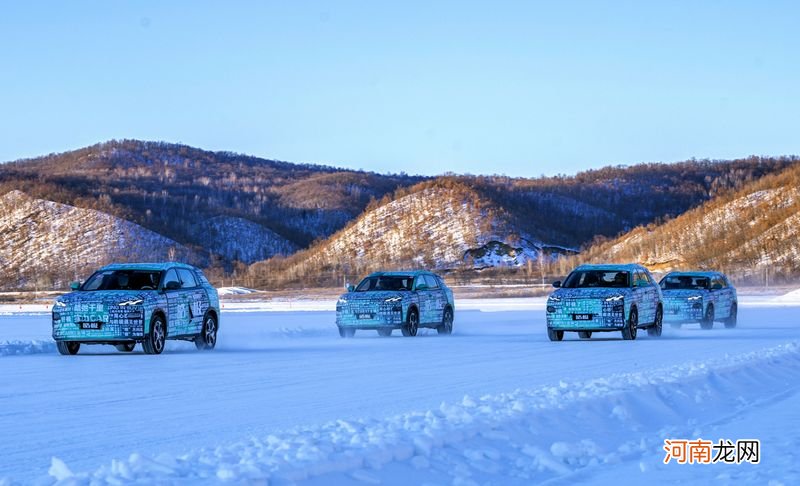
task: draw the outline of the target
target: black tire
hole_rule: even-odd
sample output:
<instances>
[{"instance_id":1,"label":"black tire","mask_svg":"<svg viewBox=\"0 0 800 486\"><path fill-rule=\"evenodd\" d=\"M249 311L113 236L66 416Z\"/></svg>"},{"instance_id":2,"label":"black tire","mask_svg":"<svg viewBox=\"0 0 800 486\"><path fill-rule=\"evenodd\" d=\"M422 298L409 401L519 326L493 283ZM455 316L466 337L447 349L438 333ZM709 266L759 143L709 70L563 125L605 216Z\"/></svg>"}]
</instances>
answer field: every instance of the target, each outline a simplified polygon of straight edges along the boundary
<instances>
[{"instance_id":1,"label":"black tire","mask_svg":"<svg viewBox=\"0 0 800 486\"><path fill-rule=\"evenodd\" d=\"M442 323L437 327L437 331L439 335L451 335L453 328L453 322L454 318L452 309L448 306L444 311Z\"/></svg>"},{"instance_id":2,"label":"black tire","mask_svg":"<svg viewBox=\"0 0 800 486\"><path fill-rule=\"evenodd\" d=\"M651 326L647 328L647 332L648 336L653 337L659 337L662 335L663 327L663 311L661 306L657 306L656 314L654 322Z\"/></svg>"},{"instance_id":3,"label":"black tire","mask_svg":"<svg viewBox=\"0 0 800 486\"><path fill-rule=\"evenodd\" d=\"M74 355L78 354L80 347L80 342L64 341L56 341L58 351L62 355Z\"/></svg>"},{"instance_id":4,"label":"black tire","mask_svg":"<svg viewBox=\"0 0 800 486\"><path fill-rule=\"evenodd\" d=\"M381 329L377 329L378 334L383 337L387 337L391 336L393 329L389 328L379 328Z\"/></svg>"},{"instance_id":5,"label":"black tire","mask_svg":"<svg viewBox=\"0 0 800 486\"><path fill-rule=\"evenodd\" d=\"M195 337L194 342L198 350L212 350L215 348L217 340L218 324L217 320L213 314L207 313L204 317L201 332Z\"/></svg>"},{"instance_id":6,"label":"black tire","mask_svg":"<svg viewBox=\"0 0 800 486\"><path fill-rule=\"evenodd\" d=\"M123 352L131 352L135 349L136 343L125 343L123 344L119 344L115 345L115 347L118 351Z\"/></svg>"},{"instance_id":7,"label":"black tire","mask_svg":"<svg viewBox=\"0 0 800 486\"><path fill-rule=\"evenodd\" d=\"M622 336L624 340L635 340L637 336L638 322L638 312L635 307L631 309L628 321L622 331Z\"/></svg>"},{"instance_id":8,"label":"black tire","mask_svg":"<svg viewBox=\"0 0 800 486\"><path fill-rule=\"evenodd\" d=\"M339 327L339 334L341 338L352 338L355 334L355 330L354 328L344 327Z\"/></svg>"},{"instance_id":9,"label":"black tire","mask_svg":"<svg viewBox=\"0 0 800 486\"><path fill-rule=\"evenodd\" d=\"M142 343L143 350L147 354L160 354L163 352L165 345L167 333L167 325L165 319L160 314L156 314L151 318L150 329Z\"/></svg>"},{"instance_id":10,"label":"black tire","mask_svg":"<svg viewBox=\"0 0 800 486\"><path fill-rule=\"evenodd\" d=\"M714 309L713 304L709 304L706 309L706 311L704 316L700 323L701 328L707 330L712 329L714 324Z\"/></svg>"},{"instance_id":11,"label":"black tire","mask_svg":"<svg viewBox=\"0 0 800 486\"><path fill-rule=\"evenodd\" d=\"M407 323L401 328L403 336L410 337L416 336L418 331L419 325L419 315L417 309L411 309L408 314Z\"/></svg>"},{"instance_id":12,"label":"black tire","mask_svg":"<svg viewBox=\"0 0 800 486\"><path fill-rule=\"evenodd\" d=\"M738 306L735 302L731 307L729 316L724 322L725 328L735 328L737 324L738 314Z\"/></svg>"},{"instance_id":13,"label":"black tire","mask_svg":"<svg viewBox=\"0 0 800 486\"><path fill-rule=\"evenodd\" d=\"M564 336L564 331L562 330L555 330L548 327L547 330L548 337L550 341L562 341L562 340Z\"/></svg>"},{"instance_id":14,"label":"black tire","mask_svg":"<svg viewBox=\"0 0 800 486\"><path fill-rule=\"evenodd\" d=\"M579 331L578 334L581 339L590 339L592 335L592 331Z\"/></svg>"}]
</instances>

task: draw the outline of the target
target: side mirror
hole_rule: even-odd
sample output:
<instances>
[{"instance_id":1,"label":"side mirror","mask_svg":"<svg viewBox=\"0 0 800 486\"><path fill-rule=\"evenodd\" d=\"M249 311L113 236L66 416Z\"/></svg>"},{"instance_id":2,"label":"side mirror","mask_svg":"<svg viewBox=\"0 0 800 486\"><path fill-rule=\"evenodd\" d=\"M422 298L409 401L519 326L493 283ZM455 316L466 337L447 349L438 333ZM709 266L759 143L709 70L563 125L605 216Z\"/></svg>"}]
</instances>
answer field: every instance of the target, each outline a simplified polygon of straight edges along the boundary
<instances>
[{"instance_id":1,"label":"side mirror","mask_svg":"<svg viewBox=\"0 0 800 486\"><path fill-rule=\"evenodd\" d=\"M81 283L77 281L75 281L70 283L70 289L74 291L79 290Z\"/></svg>"},{"instance_id":2,"label":"side mirror","mask_svg":"<svg viewBox=\"0 0 800 486\"><path fill-rule=\"evenodd\" d=\"M723 288L721 284L717 283L711 286L711 290L719 290Z\"/></svg>"},{"instance_id":3,"label":"side mirror","mask_svg":"<svg viewBox=\"0 0 800 486\"><path fill-rule=\"evenodd\" d=\"M176 281L168 281L165 287L165 290L175 290L180 289L180 283Z\"/></svg>"},{"instance_id":4,"label":"side mirror","mask_svg":"<svg viewBox=\"0 0 800 486\"><path fill-rule=\"evenodd\" d=\"M561 288L562 284L562 282L560 280L552 282L552 286L555 288Z\"/></svg>"},{"instance_id":5,"label":"side mirror","mask_svg":"<svg viewBox=\"0 0 800 486\"><path fill-rule=\"evenodd\" d=\"M355 286L351 284L346 284L345 287L346 291L349 292L354 292L355 288Z\"/></svg>"}]
</instances>

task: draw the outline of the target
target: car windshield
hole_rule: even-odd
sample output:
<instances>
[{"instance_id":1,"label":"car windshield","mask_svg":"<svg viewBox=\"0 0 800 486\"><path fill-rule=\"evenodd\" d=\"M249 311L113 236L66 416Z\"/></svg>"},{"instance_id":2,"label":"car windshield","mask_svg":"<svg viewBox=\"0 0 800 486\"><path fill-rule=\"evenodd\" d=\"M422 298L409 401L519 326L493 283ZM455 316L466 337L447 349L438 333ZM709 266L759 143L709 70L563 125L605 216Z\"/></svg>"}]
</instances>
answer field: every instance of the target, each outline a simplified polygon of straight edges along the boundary
<instances>
[{"instance_id":1,"label":"car windshield","mask_svg":"<svg viewBox=\"0 0 800 486\"><path fill-rule=\"evenodd\" d=\"M572 272L565 281L563 287L568 288L626 288L630 286L629 272L625 271L605 270L578 270Z\"/></svg>"},{"instance_id":2,"label":"car windshield","mask_svg":"<svg viewBox=\"0 0 800 486\"><path fill-rule=\"evenodd\" d=\"M160 271L132 270L123 270L115 270L99 271L92 275L81 287L81 291L120 290L154 290L158 288L160 277Z\"/></svg>"},{"instance_id":3,"label":"car windshield","mask_svg":"<svg viewBox=\"0 0 800 486\"><path fill-rule=\"evenodd\" d=\"M683 275L677 276L668 275L661 280L660 285L663 290L685 289L690 290L705 289L709 288L710 279L708 277Z\"/></svg>"},{"instance_id":4,"label":"car windshield","mask_svg":"<svg viewBox=\"0 0 800 486\"><path fill-rule=\"evenodd\" d=\"M409 291L412 289L413 277L409 276L372 276L366 278L359 284L355 290L357 292L380 291Z\"/></svg>"}]
</instances>

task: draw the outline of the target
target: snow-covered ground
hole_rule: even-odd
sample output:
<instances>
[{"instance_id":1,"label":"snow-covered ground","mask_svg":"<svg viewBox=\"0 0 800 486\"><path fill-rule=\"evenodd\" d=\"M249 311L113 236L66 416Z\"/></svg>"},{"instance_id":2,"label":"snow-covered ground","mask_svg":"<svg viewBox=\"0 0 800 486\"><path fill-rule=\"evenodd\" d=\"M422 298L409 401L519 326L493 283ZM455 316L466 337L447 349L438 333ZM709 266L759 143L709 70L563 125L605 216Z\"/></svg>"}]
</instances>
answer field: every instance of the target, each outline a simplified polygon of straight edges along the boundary
<instances>
[{"instance_id":1,"label":"snow-covered ground","mask_svg":"<svg viewBox=\"0 0 800 486\"><path fill-rule=\"evenodd\" d=\"M329 302L225 303L217 351L199 354L189 343L170 342L164 355L122 354L107 346L90 347L74 358L58 356L50 340L47 308L0 308L0 483L65 482L217 483L268 480L269 484L419 484L644 483L649 482L798 484L800 468L793 459L800 444L800 324L800 302L789 299L742 299L739 328L703 331L697 326L666 330L661 340L643 337L633 342L621 341L616 334L581 342L574 336L559 344L546 341L542 298L460 301L452 337L422 331L417 338L379 338L375 332L359 332L352 341L338 338ZM761 464L663 465L663 439L762 439Z\"/></svg>"}]
</instances>

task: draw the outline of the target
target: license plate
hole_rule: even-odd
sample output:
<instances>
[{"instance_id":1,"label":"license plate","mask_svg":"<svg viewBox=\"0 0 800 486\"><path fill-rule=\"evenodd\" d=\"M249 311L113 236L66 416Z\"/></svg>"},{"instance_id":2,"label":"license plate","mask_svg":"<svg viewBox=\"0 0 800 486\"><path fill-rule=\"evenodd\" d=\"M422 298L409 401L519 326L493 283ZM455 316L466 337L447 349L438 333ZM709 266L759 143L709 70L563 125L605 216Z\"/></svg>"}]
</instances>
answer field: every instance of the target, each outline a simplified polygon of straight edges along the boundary
<instances>
[{"instance_id":1,"label":"license plate","mask_svg":"<svg viewBox=\"0 0 800 486\"><path fill-rule=\"evenodd\" d=\"M369 313L359 313L361 314L357 314L357 319L362 320L369 320L373 319L373 314Z\"/></svg>"},{"instance_id":2,"label":"license plate","mask_svg":"<svg viewBox=\"0 0 800 486\"><path fill-rule=\"evenodd\" d=\"M573 314L573 320L576 321L588 321L592 320L592 314Z\"/></svg>"},{"instance_id":3,"label":"license plate","mask_svg":"<svg viewBox=\"0 0 800 486\"><path fill-rule=\"evenodd\" d=\"M86 330L99 330L103 327L101 322L81 322L80 324L80 328Z\"/></svg>"}]
</instances>

